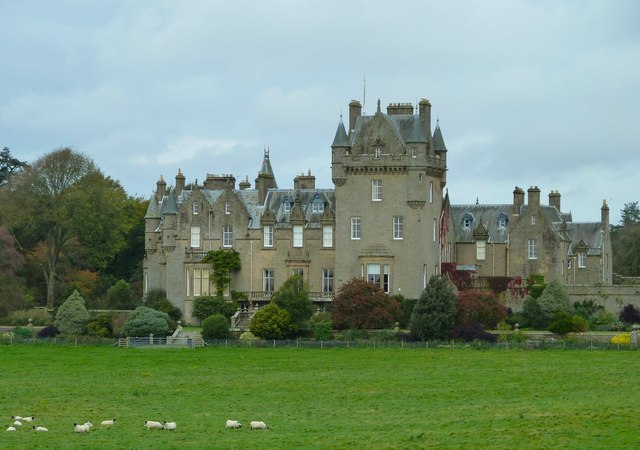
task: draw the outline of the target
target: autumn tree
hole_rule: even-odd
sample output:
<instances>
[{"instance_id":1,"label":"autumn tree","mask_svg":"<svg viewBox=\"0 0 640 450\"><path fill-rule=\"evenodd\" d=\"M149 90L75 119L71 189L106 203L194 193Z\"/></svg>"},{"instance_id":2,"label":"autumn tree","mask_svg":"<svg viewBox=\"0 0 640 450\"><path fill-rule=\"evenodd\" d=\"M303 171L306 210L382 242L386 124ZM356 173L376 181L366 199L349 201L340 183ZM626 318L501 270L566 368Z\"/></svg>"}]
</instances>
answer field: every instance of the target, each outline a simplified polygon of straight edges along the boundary
<instances>
[{"instance_id":1,"label":"autumn tree","mask_svg":"<svg viewBox=\"0 0 640 450\"><path fill-rule=\"evenodd\" d=\"M44 249L41 266L47 291L46 296L47 307L55 307L55 288L58 275L60 258L64 256L75 266L103 270L115 253L122 248L124 235L128 226L123 205L127 197L119 183L103 175L91 159L68 148L61 148L41 157L19 177L9 177L8 188L2 190L6 224L24 249L31 250L41 244Z\"/></svg>"},{"instance_id":2,"label":"autumn tree","mask_svg":"<svg viewBox=\"0 0 640 450\"><path fill-rule=\"evenodd\" d=\"M338 329L373 329L392 328L396 322L400 321L402 317L402 308L400 302L395 298L384 293L379 286L362 278L353 278L342 285L336 294L332 304L332 316L333 326Z\"/></svg>"},{"instance_id":3,"label":"autumn tree","mask_svg":"<svg viewBox=\"0 0 640 450\"><path fill-rule=\"evenodd\" d=\"M479 291L469 290L459 292L457 296L456 305L456 325L466 325L479 324L483 327L488 329L495 328L497 324L507 316L507 307L498 299L493 291Z\"/></svg>"}]
</instances>

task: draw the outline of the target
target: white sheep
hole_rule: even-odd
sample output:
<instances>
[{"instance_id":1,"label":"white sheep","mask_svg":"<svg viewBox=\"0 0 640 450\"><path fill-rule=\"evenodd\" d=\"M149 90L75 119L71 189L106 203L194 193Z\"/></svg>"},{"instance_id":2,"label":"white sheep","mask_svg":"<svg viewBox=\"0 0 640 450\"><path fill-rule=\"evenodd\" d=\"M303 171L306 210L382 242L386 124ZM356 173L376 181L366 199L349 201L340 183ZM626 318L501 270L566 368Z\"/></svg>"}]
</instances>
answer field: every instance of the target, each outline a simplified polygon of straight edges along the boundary
<instances>
[{"instance_id":1,"label":"white sheep","mask_svg":"<svg viewBox=\"0 0 640 450\"><path fill-rule=\"evenodd\" d=\"M23 425L21 421L19 420L14 420L16 421L12 424L16 426L21 426Z\"/></svg>"},{"instance_id":2,"label":"white sheep","mask_svg":"<svg viewBox=\"0 0 640 450\"><path fill-rule=\"evenodd\" d=\"M12 426L10 426L5 430L8 431L16 431L16 428Z\"/></svg>"},{"instance_id":3,"label":"white sheep","mask_svg":"<svg viewBox=\"0 0 640 450\"><path fill-rule=\"evenodd\" d=\"M22 421L31 422L35 421L35 417L33 416L28 416L26 417L22 417Z\"/></svg>"},{"instance_id":4,"label":"white sheep","mask_svg":"<svg viewBox=\"0 0 640 450\"><path fill-rule=\"evenodd\" d=\"M241 424L239 421L233 420L227 420L226 423L226 428L229 429L237 429L241 428Z\"/></svg>"},{"instance_id":5,"label":"white sheep","mask_svg":"<svg viewBox=\"0 0 640 450\"><path fill-rule=\"evenodd\" d=\"M24 419L20 416L14 415L11 416L12 419L21 421Z\"/></svg>"},{"instance_id":6,"label":"white sheep","mask_svg":"<svg viewBox=\"0 0 640 450\"><path fill-rule=\"evenodd\" d=\"M176 423L174 422L169 422L165 421L164 424L164 429L167 430L172 431L176 431L177 427Z\"/></svg>"},{"instance_id":7,"label":"white sheep","mask_svg":"<svg viewBox=\"0 0 640 450\"><path fill-rule=\"evenodd\" d=\"M250 428L251 430L256 429L267 429L269 428L265 422L259 421L251 421L250 424Z\"/></svg>"},{"instance_id":8,"label":"white sheep","mask_svg":"<svg viewBox=\"0 0 640 450\"><path fill-rule=\"evenodd\" d=\"M145 420L144 425L147 429L162 429L164 428L162 423L155 421L146 421Z\"/></svg>"},{"instance_id":9,"label":"white sheep","mask_svg":"<svg viewBox=\"0 0 640 450\"><path fill-rule=\"evenodd\" d=\"M34 424L33 428L35 431L40 432L48 432L49 430L45 427L39 426L35 426Z\"/></svg>"},{"instance_id":10,"label":"white sheep","mask_svg":"<svg viewBox=\"0 0 640 450\"><path fill-rule=\"evenodd\" d=\"M101 424L101 425L106 426L114 425L116 421L115 417L114 419L110 419L102 421Z\"/></svg>"},{"instance_id":11,"label":"white sheep","mask_svg":"<svg viewBox=\"0 0 640 450\"><path fill-rule=\"evenodd\" d=\"M83 424L74 423L73 426L74 431L77 433L89 432L92 426L91 422L89 421L88 421Z\"/></svg>"}]
</instances>

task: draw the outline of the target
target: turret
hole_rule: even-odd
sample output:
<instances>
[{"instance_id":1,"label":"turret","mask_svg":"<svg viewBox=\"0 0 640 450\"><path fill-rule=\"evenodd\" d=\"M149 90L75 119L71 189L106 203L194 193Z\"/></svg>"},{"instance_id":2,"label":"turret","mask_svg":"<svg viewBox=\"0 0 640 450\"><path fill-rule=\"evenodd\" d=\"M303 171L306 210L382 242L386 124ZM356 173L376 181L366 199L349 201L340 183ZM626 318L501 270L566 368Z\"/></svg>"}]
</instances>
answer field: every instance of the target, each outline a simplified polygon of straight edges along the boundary
<instances>
[{"instance_id":1,"label":"turret","mask_svg":"<svg viewBox=\"0 0 640 450\"><path fill-rule=\"evenodd\" d=\"M265 148L264 152L264 156L262 166L255 181L255 187L258 191L259 201L260 205L264 203L267 193L269 189L277 189L277 185L270 162L269 155L269 150Z\"/></svg>"}]
</instances>

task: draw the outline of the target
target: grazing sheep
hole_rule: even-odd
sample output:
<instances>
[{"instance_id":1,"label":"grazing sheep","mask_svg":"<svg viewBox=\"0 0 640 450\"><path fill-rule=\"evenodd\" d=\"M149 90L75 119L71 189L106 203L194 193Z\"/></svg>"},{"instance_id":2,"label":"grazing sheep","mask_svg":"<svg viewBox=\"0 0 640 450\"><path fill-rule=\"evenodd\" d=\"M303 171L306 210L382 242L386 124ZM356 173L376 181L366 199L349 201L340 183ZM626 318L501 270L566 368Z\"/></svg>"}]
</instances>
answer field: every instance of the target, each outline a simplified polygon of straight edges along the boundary
<instances>
[{"instance_id":1,"label":"grazing sheep","mask_svg":"<svg viewBox=\"0 0 640 450\"><path fill-rule=\"evenodd\" d=\"M22 417L22 421L31 422L35 421L35 417L33 416L29 416L27 417Z\"/></svg>"},{"instance_id":2,"label":"grazing sheep","mask_svg":"<svg viewBox=\"0 0 640 450\"><path fill-rule=\"evenodd\" d=\"M164 427L162 423L155 421L146 421L145 420L144 425L147 429L163 429Z\"/></svg>"},{"instance_id":3,"label":"grazing sheep","mask_svg":"<svg viewBox=\"0 0 640 450\"><path fill-rule=\"evenodd\" d=\"M164 429L167 430L172 431L176 431L177 427L176 423L174 422L169 422L165 421L164 424Z\"/></svg>"},{"instance_id":4,"label":"grazing sheep","mask_svg":"<svg viewBox=\"0 0 640 450\"><path fill-rule=\"evenodd\" d=\"M38 426L33 426L33 429L38 432L47 432L49 431L46 427Z\"/></svg>"},{"instance_id":5,"label":"grazing sheep","mask_svg":"<svg viewBox=\"0 0 640 450\"><path fill-rule=\"evenodd\" d=\"M114 425L116 421L115 417L114 419L105 420L101 422L101 425L107 426L112 425Z\"/></svg>"},{"instance_id":6,"label":"grazing sheep","mask_svg":"<svg viewBox=\"0 0 640 450\"><path fill-rule=\"evenodd\" d=\"M19 420L14 420L16 421L12 424L16 426L21 426L23 425L21 421Z\"/></svg>"},{"instance_id":7,"label":"grazing sheep","mask_svg":"<svg viewBox=\"0 0 640 450\"><path fill-rule=\"evenodd\" d=\"M12 419L21 421L24 419L20 416L14 415L11 416Z\"/></svg>"},{"instance_id":8,"label":"grazing sheep","mask_svg":"<svg viewBox=\"0 0 640 450\"><path fill-rule=\"evenodd\" d=\"M81 433L85 432L87 433L91 430L92 425L90 421L85 422L87 423L81 424L75 423L73 424L73 428L76 433Z\"/></svg>"},{"instance_id":9,"label":"grazing sheep","mask_svg":"<svg viewBox=\"0 0 640 450\"><path fill-rule=\"evenodd\" d=\"M237 429L241 428L241 425L239 421L233 420L227 420L226 423L226 428L231 429Z\"/></svg>"},{"instance_id":10,"label":"grazing sheep","mask_svg":"<svg viewBox=\"0 0 640 450\"><path fill-rule=\"evenodd\" d=\"M266 423L265 423L261 421L251 421L250 424L250 428L251 430L256 429L267 429L269 428Z\"/></svg>"},{"instance_id":11,"label":"grazing sheep","mask_svg":"<svg viewBox=\"0 0 640 450\"><path fill-rule=\"evenodd\" d=\"M16 428L12 426L10 426L5 430L8 431L16 431Z\"/></svg>"}]
</instances>

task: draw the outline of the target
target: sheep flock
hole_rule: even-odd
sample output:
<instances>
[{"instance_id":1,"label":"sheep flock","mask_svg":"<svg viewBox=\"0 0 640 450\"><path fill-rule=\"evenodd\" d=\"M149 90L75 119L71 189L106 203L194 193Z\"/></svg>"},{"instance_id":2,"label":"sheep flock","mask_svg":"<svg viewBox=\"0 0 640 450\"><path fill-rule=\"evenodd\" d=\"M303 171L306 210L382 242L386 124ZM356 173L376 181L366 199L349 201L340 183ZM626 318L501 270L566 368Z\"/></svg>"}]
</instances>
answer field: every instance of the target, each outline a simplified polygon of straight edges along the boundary
<instances>
[{"instance_id":1,"label":"sheep flock","mask_svg":"<svg viewBox=\"0 0 640 450\"><path fill-rule=\"evenodd\" d=\"M143 427L149 430L154 429L172 431L177 431L177 424L173 421L163 421L145 420ZM23 422L28 422L33 423L37 419L33 416L21 416L11 415L12 424L4 429L8 432L15 432L23 427ZM89 419L83 423L73 422L71 430L76 433L89 433L94 426ZM249 430L264 430L270 428L264 421L249 421ZM239 421L230 419L226 421L225 429L239 429L243 427ZM108 427L116 425L117 421L114 417L111 419L106 419L100 422L102 427ZM33 425L30 429L36 432L48 432L49 428L38 425Z\"/></svg>"}]
</instances>

